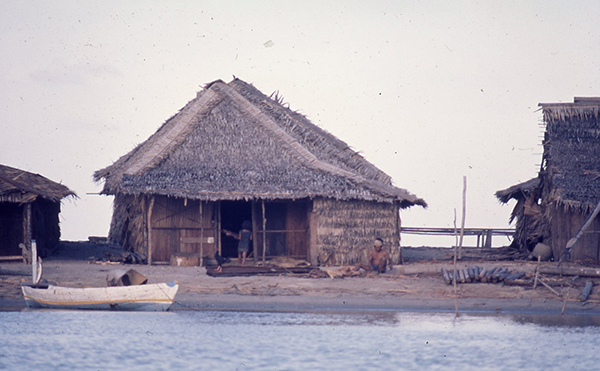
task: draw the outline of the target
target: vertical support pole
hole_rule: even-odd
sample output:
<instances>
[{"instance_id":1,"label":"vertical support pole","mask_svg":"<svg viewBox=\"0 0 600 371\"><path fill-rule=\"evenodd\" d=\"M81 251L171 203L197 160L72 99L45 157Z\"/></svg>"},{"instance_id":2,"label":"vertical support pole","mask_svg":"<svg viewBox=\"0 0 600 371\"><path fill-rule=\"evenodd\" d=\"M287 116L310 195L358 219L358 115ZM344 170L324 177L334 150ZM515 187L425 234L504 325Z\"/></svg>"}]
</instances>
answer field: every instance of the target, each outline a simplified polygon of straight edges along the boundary
<instances>
[{"instance_id":1,"label":"vertical support pole","mask_svg":"<svg viewBox=\"0 0 600 371\"><path fill-rule=\"evenodd\" d=\"M467 184L467 180L466 176L463 176L463 183L462 204L462 213L461 228L460 232L459 249L459 259L462 259L462 248L463 242L464 230L466 215L466 198Z\"/></svg>"},{"instance_id":2,"label":"vertical support pole","mask_svg":"<svg viewBox=\"0 0 600 371\"><path fill-rule=\"evenodd\" d=\"M492 246L492 230L488 230L490 229L486 230L485 231L485 247L487 248L491 248Z\"/></svg>"},{"instance_id":3,"label":"vertical support pole","mask_svg":"<svg viewBox=\"0 0 600 371\"><path fill-rule=\"evenodd\" d=\"M215 216L216 220L215 227L215 233L216 243L219 245L215 248L217 248L220 255L224 255L222 254L221 237L221 205L220 201L216 201L216 211Z\"/></svg>"},{"instance_id":4,"label":"vertical support pole","mask_svg":"<svg viewBox=\"0 0 600 371\"><path fill-rule=\"evenodd\" d=\"M397 230L396 231L398 238L399 253L400 255L398 260L398 264L402 265L404 264L403 255L403 250L401 240L401 222L400 211L400 207L399 203L396 203L396 207L395 211L396 215L396 226Z\"/></svg>"},{"instance_id":5,"label":"vertical support pole","mask_svg":"<svg viewBox=\"0 0 600 371\"><path fill-rule=\"evenodd\" d=\"M252 233L252 242L251 240L252 245L253 257L254 261L258 261L258 257L257 252L258 242L257 242L259 226L258 223L258 214L257 203L253 200L251 203L251 211Z\"/></svg>"},{"instance_id":6,"label":"vertical support pole","mask_svg":"<svg viewBox=\"0 0 600 371\"><path fill-rule=\"evenodd\" d=\"M263 199L262 201L262 222L263 242L262 260L263 264L264 264L266 260L266 222L265 203Z\"/></svg>"},{"instance_id":7,"label":"vertical support pole","mask_svg":"<svg viewBox=\"0 0 600 371\"><path fill-rule=\"evenodd\" d=\"M32 284L35 285L39 283L38 274L38 264L37 245L36 240L32 240L31 243L31 251L32 259L31 257L32 271Z\"/></svg>"},{"instance_id":8,"label":"vertical support pole","mask_svg":"<svg viewBox=\"0 0 600 371\"><path fill-rule=\"evenodd\" d=\"M204 234L204 230L203 209L203 202L204 201L200 200L199 212L200 218L201 227L200 246L200 264L201 268L204 264L203 259L203 250Z\"/></svg>"},{"instance_id":9,"label":"vertical support pole","mask_svg":"<svg viewBox=\"0 0 600 371\"><path fill-rule=\"evenodd\" d=\"M32 204L28 202L25 206L25 221L24 225L25 233L25 244L31 252L32 232L32 222L31 218L32 214Z\"/></svg>"},{"instance_id":10,"label":"vertical support pole","mask_svg":"<svg viewBox=\"0 0 600 371\"><path fill-rule=\"evenodd\" d=\"M152 265L152 227L151 223L152 217L152 213L155 200L154 196L152 196L149 203L147 215L147 219L148 239L148 265Z\"/></svg>"}]
</instances>

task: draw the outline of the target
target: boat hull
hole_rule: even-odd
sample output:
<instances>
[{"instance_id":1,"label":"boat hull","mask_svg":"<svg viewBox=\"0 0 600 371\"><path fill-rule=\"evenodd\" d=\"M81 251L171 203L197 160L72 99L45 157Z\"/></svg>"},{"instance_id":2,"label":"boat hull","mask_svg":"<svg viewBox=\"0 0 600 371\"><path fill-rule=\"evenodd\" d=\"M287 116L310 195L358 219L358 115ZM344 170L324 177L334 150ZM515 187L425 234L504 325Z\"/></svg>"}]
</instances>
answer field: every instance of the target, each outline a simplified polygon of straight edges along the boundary
<instances>
[{"instance_id":1,"label":"boat hull","mask_svg":"<svg viewBox=\"0 0 600 371\"><path fill-rule=\"evenodd\" d=\"M170 283L164 283L128 286L81 288L64 287L51 285L46 288L42 288L27 286L22 286L22 291L27 307L32 308L103 310L156 311L167 311L173 303L178 289L178 285L175 281Z\"/></svg>"}]
</instances>

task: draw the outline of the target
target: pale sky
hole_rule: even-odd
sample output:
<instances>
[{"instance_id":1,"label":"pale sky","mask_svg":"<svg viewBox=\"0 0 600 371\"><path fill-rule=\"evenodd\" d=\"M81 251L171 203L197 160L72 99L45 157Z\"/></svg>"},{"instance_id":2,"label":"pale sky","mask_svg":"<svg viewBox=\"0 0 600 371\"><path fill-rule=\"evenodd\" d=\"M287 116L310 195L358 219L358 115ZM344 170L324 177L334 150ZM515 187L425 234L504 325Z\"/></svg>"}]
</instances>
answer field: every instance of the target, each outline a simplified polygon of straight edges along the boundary
<instances>
[{"instance_id":1,"label":"pale sky","mask_svg":"<svg viewBox=\"0 0 600 371\"><path fill-rule=\"evenodd\" d=\"M93 171L106 167L154 133L160 125L192 99L203 84L219 79L229 82L234 74L268 95L277 90L291 108L304 114L313 122L338 137L394 178L394 184L427 200L429 209L415 207L402 211L403 226L453 227L455 208L460 222L463 176L468 177L466 226L506 228L513 204L500 206L493 193L536 176L542 155L539 102L571 102L574 96L600 96L600 2L594 1L172 1L0 1L0 163L43 175L74 190L81 198L64 201L61 216L62 239L79 240L108 234L113 197L95 195L102 187L92 182ZM429 244L422 237L404 237L403 245Z\"/></svg>"}]
</instances>

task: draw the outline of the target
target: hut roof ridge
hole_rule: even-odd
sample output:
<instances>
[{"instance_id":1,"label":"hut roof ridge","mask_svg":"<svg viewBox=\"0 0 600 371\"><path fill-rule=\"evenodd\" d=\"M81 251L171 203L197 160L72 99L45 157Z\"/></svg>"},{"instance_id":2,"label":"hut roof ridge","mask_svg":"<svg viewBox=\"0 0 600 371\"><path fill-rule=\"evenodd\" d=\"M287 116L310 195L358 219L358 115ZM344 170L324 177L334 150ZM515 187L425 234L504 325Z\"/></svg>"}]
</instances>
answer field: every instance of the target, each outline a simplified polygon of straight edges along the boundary
<instances>
[{"instance_id":1,"label":"hut roof ridge","mask_svg":"<svg viewBox=\"0 0 600 371\"><path fill-rule=\"evenodd\" d=\"M404 202L404 207L416 204L426 206L425 201L391 184L391 177L375 167L342 141L313 124L303 116L290 110L266 96L252 86L238 79L234 80L228 84L218 80L206 85L205 90L201 92L175 115L168 120L147 140L106 168L98 171L93 175L96 181L105 180L104 193L113 193L119 190L123 191L125 184L137 193L149 191L156 192L158 188L150 184L152 179L141 180L140 176L154 171L154 176L164 177L164 171L156 170L185 143L189 147L192 140L201 134L190 135L201 125L210 125L218 130L230 130L232 136L238 136L234 130L226 125L237 125L224 123L223 115L237 113L245 125L250 125L261 133L269 133L269 137L301 166L326 174L325 179L332 176L345 179L359 187L365 187L364 192L356 189L352 192L355 198L371 197ZM195 176L180 174L180 193L193 197L195 192L210 194L211 190L205 188L188 193L184 191ZM305 187L295 195L315 196L315 189L311 190ZM197 172L203 172L194 161L189 162L189 155L181 154L177 156L187 156L188 162ZM287 190L272 190L271 195L286 194ZM379 196L364 196L365 192L374 192ZM195 151L208 152L208 148L200 147ZM171 166L177 166L185 161L178 162L171 161ZM255 196L266 192L257 188ZM231 195L237 193L231 188ZM169 192L166 188L159 192Z\"/></svg>"}]
</instances>

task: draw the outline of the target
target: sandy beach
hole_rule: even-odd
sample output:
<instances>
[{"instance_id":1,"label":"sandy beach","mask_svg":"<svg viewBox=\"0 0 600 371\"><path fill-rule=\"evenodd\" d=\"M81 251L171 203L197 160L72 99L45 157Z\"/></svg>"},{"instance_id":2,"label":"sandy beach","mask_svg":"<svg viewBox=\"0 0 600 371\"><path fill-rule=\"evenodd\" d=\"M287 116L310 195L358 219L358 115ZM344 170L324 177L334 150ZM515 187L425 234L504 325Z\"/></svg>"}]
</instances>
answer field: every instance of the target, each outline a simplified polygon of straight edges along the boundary
<instances>
[{"instance_id":1,"label":"sandy beach","mask_svg":"<svg viewBox=\"0 0 600 371\"><path fill-rule=\"evenodd\" d=\"M582 277L545 278L553 289L542 286L511 286L500 283L466 283L455 286L446 284L440 272L442 268L453 269L451 249L405 248L404 253L406 263L395 267L391 272L360 277L328 278L311 278L303 274L286 274L271 276L210 277L204 267L180 267L165 265L129 265L101 261L107 252L120 253L110 245L75 242L64 242L55 254L46 258L43 265L43 278L63 286L83 287L88 286L105 286L109 271L134 269L147 277L150 283L177 281L181 285L172 310L298 311L427 311L493 313L600 314L600 298L594 289L585 303L576 300L588 278ZM32 267L20 262L0 262L0 311L23 310L25 306L20 287L21 280L30 280ZM478 266L488 268L502 266L513 272L523 272L528 277L534 277L537 262L522 260L482 260L478 253L458 262L457 267ZM557 265L553 261L540 264Z\"/></svg>"}]
</instances>

